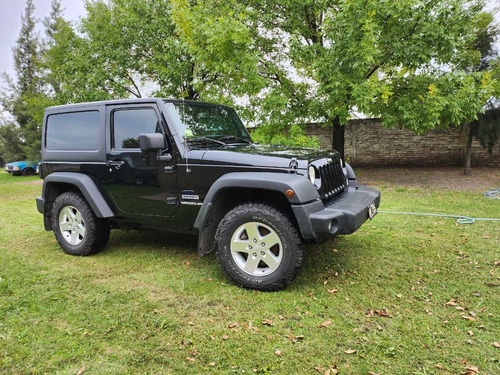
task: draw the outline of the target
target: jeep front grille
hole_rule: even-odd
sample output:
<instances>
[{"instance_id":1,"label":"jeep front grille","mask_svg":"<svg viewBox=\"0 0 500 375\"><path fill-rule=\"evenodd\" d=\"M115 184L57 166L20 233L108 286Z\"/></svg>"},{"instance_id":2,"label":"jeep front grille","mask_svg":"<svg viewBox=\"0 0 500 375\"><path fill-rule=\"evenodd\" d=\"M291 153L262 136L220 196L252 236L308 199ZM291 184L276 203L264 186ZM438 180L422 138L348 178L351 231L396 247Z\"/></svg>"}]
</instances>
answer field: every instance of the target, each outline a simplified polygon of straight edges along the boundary
<instances>
[{"instance_id":1,"label":"jeep front grille","mask_svg":"<svg viewBox=\"0 0 500 375\"><path fill-rule=\"evenodd\" d=\"M346 186L346 178L344 174L341 166L340 161L334 161L319 167L319 173L321 180L321 186L319 190L320 195L322 200L328 200L339 194L345 190Z\"/></svg>"}]
</instances>

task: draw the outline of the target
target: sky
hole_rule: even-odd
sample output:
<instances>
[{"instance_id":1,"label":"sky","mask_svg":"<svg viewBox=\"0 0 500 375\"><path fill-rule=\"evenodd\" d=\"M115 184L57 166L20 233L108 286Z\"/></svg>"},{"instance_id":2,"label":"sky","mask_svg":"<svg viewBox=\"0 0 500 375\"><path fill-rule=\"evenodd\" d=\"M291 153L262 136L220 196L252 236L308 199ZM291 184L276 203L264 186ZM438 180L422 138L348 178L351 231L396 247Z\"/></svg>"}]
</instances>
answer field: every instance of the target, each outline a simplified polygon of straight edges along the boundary
<instances>
[{"instance_id":1,"label":"sky","mask_svg":"<svg viewBox=\"0 0 500 375\"><path fill-rule=\"evenodd\" d=\"M15 74L12 53L12 48L15 44L17 38L21 27L21 15L24 11L26 4L25 0L0 0L0 72L7 72L12 78ZM84 0L62 0L61 2L64 9L65 18L70 21L77 21L81 16L85 15ZM49 15L50 10L51 0L34 0L35 10L35 15L39 21ZM3 86L4 82L2 79L0 85Z\"/></svg>"}]
</instances>

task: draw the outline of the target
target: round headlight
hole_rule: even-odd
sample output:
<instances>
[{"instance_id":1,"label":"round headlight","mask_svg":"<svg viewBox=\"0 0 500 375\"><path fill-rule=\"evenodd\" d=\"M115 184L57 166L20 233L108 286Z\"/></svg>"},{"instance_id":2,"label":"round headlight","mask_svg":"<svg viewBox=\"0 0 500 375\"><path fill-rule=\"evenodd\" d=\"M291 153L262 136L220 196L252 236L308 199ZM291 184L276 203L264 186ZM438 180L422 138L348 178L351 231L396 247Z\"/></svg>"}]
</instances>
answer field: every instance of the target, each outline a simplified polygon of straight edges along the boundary
<instances>
[{"instance_id":1,"label":"round headlight","mask_svg":"<svg viewBox=\"0 0 500 375\"><path fill-rule=\"evenodd\" d=\"M314 167L315 166L310 166L309 169L309 178L312 184L316 183L315 182L316 176L316 171Z\"/></svg>"}]
</instances>

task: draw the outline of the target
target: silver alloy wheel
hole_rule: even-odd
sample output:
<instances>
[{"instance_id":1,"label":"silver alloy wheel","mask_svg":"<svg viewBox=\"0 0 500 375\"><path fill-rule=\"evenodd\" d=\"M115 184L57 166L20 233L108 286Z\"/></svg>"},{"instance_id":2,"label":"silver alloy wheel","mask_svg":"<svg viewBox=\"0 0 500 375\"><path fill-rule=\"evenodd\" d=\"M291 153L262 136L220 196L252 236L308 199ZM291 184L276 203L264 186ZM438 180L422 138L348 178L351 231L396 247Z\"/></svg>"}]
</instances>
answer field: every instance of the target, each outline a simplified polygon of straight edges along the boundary
<instances>
[{"instance_id":1,"label":"silver alloy wheel","mask_svg":"<svg viewBox=\"0 0 500 375\"><path fill-rule=\"evenodd\" d=\"M59 218L59 228L64 239L70 244L76 246L83 242L85 235L86 227L79 210L72 206L66 206L60 211Z\"/></svg>"},{"instance_id":2,"label":"silver alloy wheel","mask_svg":"<svg viewBox=\"0 0 500 375\"><path fill-rule=\"evenodd\" d=\"M247 222L236 229L232 237L230 247L232 257L238 267L243 271L253 276L266 276L271 274L277 270L283 259L283 245L277 233L271 227L259 222Z\"/></svg>"}]
</instances>

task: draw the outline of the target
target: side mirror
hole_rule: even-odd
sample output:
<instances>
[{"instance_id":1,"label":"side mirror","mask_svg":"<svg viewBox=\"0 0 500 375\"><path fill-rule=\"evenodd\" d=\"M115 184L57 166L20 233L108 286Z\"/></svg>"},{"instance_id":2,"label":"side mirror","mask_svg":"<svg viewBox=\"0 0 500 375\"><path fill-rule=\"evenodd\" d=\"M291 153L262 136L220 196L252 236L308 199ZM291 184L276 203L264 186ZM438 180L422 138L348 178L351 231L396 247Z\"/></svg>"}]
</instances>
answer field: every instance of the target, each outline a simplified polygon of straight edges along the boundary
<instances>
[{"instance_id":1,"label":"side mirror","mask_svg":"<svg viewBox=\"0 0 500 375\"><path fill-rule=\"evenodd\" d=\"M152 152L163 149L167 149L167 145L163 134L159 133L141 133L139 136L140 149L144 152Z\"/></svg>"}]
</instances>

